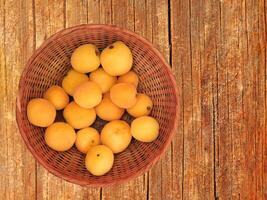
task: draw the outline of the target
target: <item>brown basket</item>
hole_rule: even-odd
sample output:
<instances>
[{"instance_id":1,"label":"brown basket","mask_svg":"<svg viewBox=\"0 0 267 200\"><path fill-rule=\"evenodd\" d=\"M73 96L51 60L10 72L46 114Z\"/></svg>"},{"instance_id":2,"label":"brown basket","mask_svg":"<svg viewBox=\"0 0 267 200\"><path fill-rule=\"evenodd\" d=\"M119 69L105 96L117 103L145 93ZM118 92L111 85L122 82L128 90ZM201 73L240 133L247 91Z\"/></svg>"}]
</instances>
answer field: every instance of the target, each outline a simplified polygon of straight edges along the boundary
<instances>
[{"instance_id":1,"label":"brown basket","mask_svg":"<svg viewBox=\"0 0 267 200\"><path fill-rule=\"evenodd\" d=\"M169 66L165 61L162 55L145 39L130 31L122 29L112 25L80 25L72 28L65 29L55 34L43 43L31 57L27 63L20 80L17 101L16 117L20 132L28 148L41 165L42 165L51 173L66 180L77 184L91 186L103 186L120 183L131 179L146 172L160 157L169 145L178 125L179 108L178 99L178 92L174 77ZM116 155L114 165L111 171L105 175L99 177L91 175L86 169L84 163L85 155L80 153L74 146L68 151L60 153L51 149L45 144L44 137L44 133L45 129L31 125L27 119L26 108L28 101L33 98L42 97L44 91L52 85L61 84L62 79L71 66L70 63L70 57L75 48L86 43L92 43L102 49L116 40L121 40L129 46L133 53L134 59L133 70L139 75L140 83L137 91L146 93L152 98L154 105L151 115L159 121L160 127L160 133L158 139L151 143L145 143L139 142L133 139L129 147L123 152ZM98 118L93 126L100 131L105 122ZM130 116L126 114L122 118L129 122L132 120ZM62 116L59 112L56 120L63 120Z\"/></svg>"}]
</instances>

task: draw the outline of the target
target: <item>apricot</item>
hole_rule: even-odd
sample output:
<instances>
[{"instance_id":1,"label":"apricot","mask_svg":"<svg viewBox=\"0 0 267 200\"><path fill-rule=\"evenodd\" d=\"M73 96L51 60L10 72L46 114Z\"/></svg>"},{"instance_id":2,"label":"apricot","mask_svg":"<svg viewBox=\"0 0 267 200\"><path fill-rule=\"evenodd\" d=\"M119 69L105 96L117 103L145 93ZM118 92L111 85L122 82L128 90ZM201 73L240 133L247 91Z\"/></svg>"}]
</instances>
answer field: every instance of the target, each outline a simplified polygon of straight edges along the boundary
<instances>
[{"instance_id":1,"label":"apricot","mask_svg":"<svg viewBox=\"0 0 267 200\"><path fill-rule=\"evenodd\" d=\"M100 64L100 60L99 55L100 53L98 49L95 45L91 44L84 44L86 45L79 46L73 53L71 57L71 64L74 69L79 72L84 73L92 72L98 68Z\"/></svg>"},{"instance_id":2,"label":"apricot","mask_svg":"<svg viewBox=\"0 0 267 200\"><path fill-rule=\"evenodd\" d=\"M104 97L100 104L98 104L95 108L96 114L102 119L108 121L116 120L121 118L124 112L124 109L117 106L111 101L109 93L106 93L104 96Z\"/></svg>"},{"instance_id":3,"label":"apricot","mask_svg":"<svg viewBox=\"0 0 267 200\"><path fill-rule=\"evenodd\" d=\"M153 105L153 103L150 97L145 94L143 94L139 93L138 95L137 93L137 100L136 104L132 107L127 109L127 112L132 116L137 118L138 117L149 115L152 109Z\"/></svg>"},{"instance_id":4,"label":"apricot","mask_svg":"<svg viewBox=\"0 0 267 200\"><path fill-rule=\"evenodd\" d=\"M30 123L36 126L42 127L46 127L50 125L54 122L56 115L56 110L53 104L47 100L42 98L36 98L31 100L30 100L27 106L27 116Z\"/></svg>"},{"instance_id":5,"label":"apricot","mask_svg":"<svg viewBox=\"0 0 267 200\"><path fill-rule=\"evenodd\" d=\"M45 141L48 146L54 150L59 151L66 151L70 149L73 145L75 141L76 137L76 134L74 130L69 124L62 122L57 122L49 126L45 131Z\"/></svg>"},{"instance_id":6,"label":"apricot","mask_svg":"<svg viewBox=\"0 0 267 200\"><path fill-rule=\"evenodd\" d=\"M134 106L137 100L136 97L137 92L135 86L129 83L119 83L115 85L110 89L110 97L112 102L116 105L122 108L124 108L126 109L131 107Z\"/></svg>"},{"instance_id":7,"label":"apricot","mask_svg":"<svg viewBox=\"0 0 267 200\"><path fill-rule=\"evenodd\" d=\"M72 69L71 69L63 79L62 84L62 86L66 93L72 96L75 88L82 83L88 81L89 79L87 75L82 73L80 73Z\"/></svg>"},{"instance_id":8,"label":"apricot","mask_svg":"<svg viewBox=\"0 0 267 200\"><path fill-rule=\"evenodd\" d=\"M100 68L96 70L92 72L91 72L89 76L90 80L98 84L100 87L103 93L104 93L108 92L111 87L116 83L117 79L115 76L112 76L107 73L102 69L104 68Z\"/></svg>"},{"instance_id":9,"label":"apricot","mask_svg":"<svg viewBox=\"0 0 267 200\"><path fill-rule=\"evenodd\" d=\"M96 113L94 109L92 108L84 108L80 106L73 101L72 102L68 104L65 108L63 112L63 116L67 123L69 123L73 128L77 129L81 129L89 126L93 124L96 118Z\"/></svg>"},{"instance_id":10,"label":"apricot","mask_svg":"<svg viewBox=\"0 0 267 200\"><path fill-rule=\"evenodd\" d=\"M77 137L75 143L76 146L79 151L83 153L87 153L90 148L92 147L100 144L100 136L97 130L93 128L89 127L82 129L77 132Z\"/></svg>"},{"instance_id":11,"label":"apricot","mask_svg":"<svg viewBox=\"0 0 267 200\"><path fill-rule=\"evenodd\" d=\"M69 102L69 97L67 93L66 93L62 87L55 85L53 86L51 86L44 94L44 98L48 100L54 105L57 110L60 110L64 108Z\"/></svg>"},{"instance_id":12,"label":"apricot","mask_svg":"<svg viewBox=\"0 0 267 200\"><path fill-rule=\"evenodd\" d=\"M131 141L132 136L130 132L130 127L127 122L120 120L115 120L110 122L105 125L101 132L101 143L107 146L111 149L113 153L119 153L123 151L127 148Z\"/></svg>"},{"instance_id":13,"label":"apricot","mask_svg":"<svg viewBox=\"0 0 267 200\"><path fill-rule=\"evenodd\" d=\"M102 66L107 73L113 76L118 76L127 73L132 68L133 58L131 51L123 42L119 41L118 41L114 43L105 48L102 52L100 56L100 61Z\"/></svg>"},{"instance_id":14,"label":"apricot","mask_svg":"<svg viewBox=\"0 0 267 200\"><path fill-rule=\"evenodd\" d=\"M85 159L85 164L88 171L92 174L96 176L100 176L106 174L112 168L114 161L114 156L112 152L107 146L103 145L96 145L98 146L91 147L88 152Z\"/></svg>"},{"instance_id":15,"label":"apricot","mask_svg":"<svg viewBox=\"0 0 267 200\"><path fill-rule=\"evenodd\" d=\"M92 108L99 104L101 102L102 98L102 91L98 84L92 81L87 81L78 86L75 90L73 94L74 100L76 103L82 107L87 108Z\"/></svg>"},{"instance_id":16,"label":"apricot","mask_svg":"<svg viewBox=\"0 0 267 200\"><path fill-rule=\"evenodd\" d=\"M117 83L130 83L136 86L135 87L139 86L138 85L139 79L137 75L134 71L130 71L125 74L120 76L118 79Z\"/></svg>"},{"instance_id":17,"label":"apricot","mask_svg":"<svg viewBox=\"0 0 267 200\"><path fill-rule=\"evenodd\" d=\"M148 116L143 116L133 120L131 124L131 133L134 138L139 141L144 142L151 142L155 140L158 136L159 132L159 125L156 119L152 117Z\"/></svg>"}]
</instances>

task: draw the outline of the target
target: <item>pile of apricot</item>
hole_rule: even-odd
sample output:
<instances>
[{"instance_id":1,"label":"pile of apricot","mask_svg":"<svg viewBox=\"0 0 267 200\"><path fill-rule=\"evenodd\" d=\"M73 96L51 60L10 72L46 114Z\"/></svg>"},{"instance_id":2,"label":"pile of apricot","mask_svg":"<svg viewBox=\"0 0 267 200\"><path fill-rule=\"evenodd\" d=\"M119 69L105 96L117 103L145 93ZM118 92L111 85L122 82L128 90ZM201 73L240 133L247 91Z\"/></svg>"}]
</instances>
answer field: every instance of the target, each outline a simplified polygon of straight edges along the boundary
<instances>
[{"instance_id":1,"label":"pile of apricot","mask_svg":"<svg viewBox=\"0 0 267 200\"><path fill-rule=\"evenodd\" d=\"M31 124L41 127L46 127L44 138L47 145L52 149L60 152L69 150L74 144L79 151L86 154L85 165L89 172L94 175L99 176L104 175L112 168L114 160L114 155L123 151L128 147L131 141L132 137L141 142L152 142L158 137L159 131L159 124L155 118L149 116L153 107L153 103L151 99L148 95L137 92L137 87L139 83L138 75L132 70L133 62L133 56L131 51L125 43L118 41L104 48L101 53L95 45L91 44L86 44L79 47L73 52L70 60L72 67L63 79L61 86L55 85L47 89L41 98L37 98L30 100L27 106L27 116ZM103 120L107 121L100 134L95 128L91 127L95 121L97 116ZM55 122L56 114L57 110L63 110L63 115L65 122ZM136 118L129 124L121 119L125 112ZM70 103L70 96L74 98Z\"/></svg>"}]
</instances>

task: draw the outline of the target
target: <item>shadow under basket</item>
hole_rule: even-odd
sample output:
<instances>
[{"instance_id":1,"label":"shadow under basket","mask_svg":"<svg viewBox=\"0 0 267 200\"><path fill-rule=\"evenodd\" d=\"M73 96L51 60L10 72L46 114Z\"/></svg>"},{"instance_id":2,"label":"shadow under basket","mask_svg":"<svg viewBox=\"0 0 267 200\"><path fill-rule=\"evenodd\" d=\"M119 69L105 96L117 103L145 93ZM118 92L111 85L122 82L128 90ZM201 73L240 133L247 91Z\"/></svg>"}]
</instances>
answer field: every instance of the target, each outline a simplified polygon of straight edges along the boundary
<instances>
[{"instance_id":1,"label":"shadow under basket","mask_svg":"<svg viewBox=\"0 0 267 200\"><path fill-rule=\"evenodd\" d=\"M144 173L151 168L165 151L177 129L179 114L178 91L174 77L169 66L157 49L145 39L130 31L122 29L112 25L81 25L65 29L53 35L41 45L31 57L27 63L20 80L17 101L16 116L19 129L22 136L28 148L40 164L46 168L49 172L70 182L81 185L92 186L104 186L122 183L138 176ZM27 118L26 108L28 103L32 98L41 97L46 90L52 85L61 84L63 78L71 67L70 62L70 58L73 51L79 46L87 43L91 43L97 46L101 50L110 44L118 40L123 41L131 49L134 58L133 69L139 76L139 81L138 92L145 93L152 98L154 105L151 115L157 119L160 125L160 130L158 138L154 141L150 143L137 142L134 138L128 148L123 152L115 155L115 159L113 167L107 174L98 177L90 174L85 167L85 155L79 152L74 145L70 150L63 152L58 152L51 149L45 144L44 136L45 128L36 127L30 124ZM98 118L93 125L100 133L103 126L106 122ZM122 118L130 123L132 119L126 112ZM63 121L62 113L58 113L57 121Z\"/></svg>"}]
</instances>

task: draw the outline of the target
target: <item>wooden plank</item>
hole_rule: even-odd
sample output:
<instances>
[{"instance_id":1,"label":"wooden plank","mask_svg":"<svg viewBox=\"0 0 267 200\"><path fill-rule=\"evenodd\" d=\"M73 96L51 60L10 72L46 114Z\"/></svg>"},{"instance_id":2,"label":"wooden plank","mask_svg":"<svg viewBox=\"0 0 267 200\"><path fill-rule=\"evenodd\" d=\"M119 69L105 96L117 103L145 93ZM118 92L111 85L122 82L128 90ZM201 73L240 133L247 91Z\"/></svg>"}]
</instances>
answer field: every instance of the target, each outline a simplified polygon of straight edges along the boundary
<instances>
[{"instance_id":1,"label":"wooden plank","mask_svg":"<svg viewBox=\"0 0 267 200\"><path fill-rule=\"evenodd\" d=\"M65 17L66 23L66 27L68 27L75 26L75 25L88 23L88 6L89 5L91 6L90 9L94 4L95 8L97 8L97 7L98 4L95 4L95 2L91 1L88 2L87 0L80 1L70 0L66 0L65 6L66 12L65 10L66 15ZM91 14L89 17L92 18L98 13L96 9L96 12L92 12L92 16Z\"/></svg>"},{"instance_id":2,"label":"wooden plank","mask_svg":"<svg viewBox=\"0 0 267 200\"><path fill-rule=\"evenodd\" d=\"M184 153L190 155L189 159L184 161L193 177L189 177L195 186L191 192L196 192L190 197L201 199L210 199L210 196L214 194L212 192L213 184L211 188L209 184L204 185L204 171L210 177L205 180L213 180L209 169L212 167L210 160L212 160L212 121L212 86L213 80L211 67L205 63L205 59L202 59L204 50L204 42L206 42L204 36L206 33L204 28L204 14L209 15L211 12L205 13L203 1L197 1L191 0L189 9L190 15L190 46L191 50L190 54L191 58L191 74L192 84L191 92L193 97L192 100L192 110L191 117L192 133L185 138L190 149L189 151ZM204 154L205 152L208 163L205 163ZM201 123L202 119L206 123ZM205 151L201 148L205 146ZM206 189L207 194L203 193ZM210 143L205 144L208 140ZM206 28L209 25L205 24Z\"/></svg>"},{"instance_id":3,"label":"wooden plank","mask_svg":"<svg viewBox=\"0 0 267 200\"><path fill-rule=\"evenodd\" d=\"M216 47L217 43L216 38L218 23L217 15L219 10L218 2L214 1L191 1L189 2L181 1L183 2L171 1L171 11L172 55L172 61L178 82L182 88L182 92L181 97L183 97L181 123L183 126L178 131L180 138L184 133L184 164L176 161L175 170L184 167L184 178L182 173L179 177L183 179L178 188L180 198L189 199L213 199L214 197L214 141L215 121L216 99L213 94L216 93L216 62ZM182 139L176 143L180 146L175 146L174 151L180 147L179 155L183 154L181 147L183 143Z\"/></svg>"},{"instance_id":4,"label":"wooden plank","mask_svg":"<svg viewBox=\"0 0 267 200\"><path fill-rule=\"evenodd\" d=\"M6 173L5 173L8 168L7 163L7 156L8 150L7 141L9 136L7 132L6 133L7 127L5 117L6 107L7 101L7 97L6 99L7 94L6 87L7 89L6 72L6 65L5 44L5 2L6 1L2 0L0 2L0 78L1 82L0 87L0 99L2 103L0 107L0 129L1 133L3 133L2 139L0 141L0 149L2 153L0 157L1 166L0 169L0 199L6 199L8 195L9 190L8 189L8 177ZM7 155L5 156L2 155Z\"/></svg>"},{"instance_id":5,"label":"wooden plank","mask_svg":"<svg viewBox=\"0 0 267 200\"><path fill-rule=\"evenodd\" d=\"M218 34L217 28L219 24L219 20L218 16L219 8L218 1L190 1L190 36L192 72L192 93L193 97L192 114L192 132L187 138L190 151L189 161L185 158L185 162L191 169L189 179L194 185L191 190L188 191L189 195L187 196L184 190L185 197L190 199L190 195L195 198L202 199L214 199L215 195L214 184L215 184L214 173L215 168L214 164L215 136L215 128L216 96L213 94L216 94L216 61ZM183 187L186 187L185 182Z\"/></svg>"},{"instance_id":6,"label":"wooden plank","mask_svg":"<svg viewBox=\"0 0 267 200\"><path fill-rule=\"evenodd\" d=\"M99 4L99 22L102 24L112 24L112 1L110 0L106 0L104 1L100 1Z\"/></svg>"},{"instance_id":7,"label":"wooden plank","mask_svg":"<svg viewBox=\"0 0 267 200\"><path fill-rule=\"evenodd\" d=\"M266 98L266 87L265 83L266 77L266 50L267 46L266 31L266 19L264 15L265 7L264 9L265 3L263 0L261 0L254 4L253 9L254 9L258 19L255 21L256 31L252 32L253 36L258 33L256 43L257 41L257 56L254 57L257 61L256 82L257 82L256 93L257 97L256 112L256 136L255 140L256 140L255 146L256 150L255 149L256 157L256 170L255 168L256 174L256 199L266 199L267 194L267 190L264 190L267 184L266 181L264 183L264 168L267 168L267 164L265 167L264 164L263 156L266 149L266 144L264 136L266 135L265 121L266 117L266 106L265 102Z\"/></svg>"},{"instance_id":8,"label":"wooden plank","mask_svg":"<svg viewBox=\"0 0 267 200\"><path fill-rule=\"evenodd\" d=\"M90 0L88 1L87 10L87 14L88 16L87 23L99 24L100 22L100 0ZM104 14L105 16L105 13Z\"/></svg>"},{"instance_id":9,"label":"wooden plank","mask_svg":"<svg viewBox=\"0 0 267 200\"><path fill-rule=\"evenodd\" d=\"M267 128L267 118L265 114L265 134L263 134L263 139L262 137L263 143L263 199L267 199L267 136L266 132ZM262 31L266 33L267 29L267 2L266 0L262 3L264 4L263 6L261 2L260 13L260 20L264 21L265 23L265 25ZM263 42L262 44L264 45L263 48L265 52L265 63L264 61L265 66L265 70L266 70L267 64L267 45L266 47L267 40L267 36L263 34L264 35L261 35L262 40L265 41L265 46ZM267 81L265 77L265 108L266 110L267 103L266 99L267 97L266 93L267 87ZM266 71L265 74L266 76Z\"/></svg>"},{"instance_id":10,"label":"wooden plank","mask_svg":"<svg viewBox=\"0 0 267 200\"><path fill-rule=\"evenodd\" d=\"M184 66L190 66L189 61L190 58L188 48L189 50L188 31L182 29L189 27L189 23L186 19L189 14L185 10L190 8L186 1L182 1L170 0L170 22L171 30L170 28L171 36L171 63L173 71L174 72L177 84L180 90L180 120L177 132L172 143L172 169L173 173L172 178L173 196L179 199L183 199L184 191L184 185L183 187L184 179L184 140L185 138L184 133L186 128L185 126L186 124L184 116L185 116L184 93L185 95L184 80L184 74L183 70Z\"/></svg>"},{"instance_id":11,"label":"wooden plank","mask_svg":"<svg viewBox=\"0 0 267 200\"><path fill-rule=\"evenodd\" d=\"M34 40L32 4L31 1L1 1L0 5L0 58L1 84L1 95L0 117L1 123L0 128L2 135L0 142L1 153L0 160L1 161L0 174L0 199L17 199L18 197L21 199L35 199L36 195L35 189L35 162L29 151L27 149L19 133L16 123L15 109L16 107L16 97L20 75L27 60L33 51Z\"/></svg>"},{"instance_id":12,"label":"wooden plank","mask_svg":"<svg viewBox=\"0 0 267 200\"><path fill-rule=\"evenodd\" d=\"M242 73L245 62L244 57L246 47L245 26L244 22L245 18L242 14L242 9L244 9L244 0L241 4L240 1L235 1L231 3L225 2L221 4L221 37L219 62L221 67L224 71L226 79L225 82L220 82L220 76L218 79L219 90L225 91L227 94L227 99L222 98L218 105L222 105L220 112L227 113L228 124L228 134L220 133L218 144L219 150L219 171L218 175L219 179L218 186L218 197L222 198L247 199L247 190L243 188L245 179L244 173L246 173L246 168L241 169L245 162L245 150L243 142L246 137L244 130L243 115L243 73ZM217 121L220 122L225 119L221 118ZM225 100L228 102L221 102Z\"/></svg>"},{"instance_id":13,"label":"wooden plank","mask_svg":"<svg viewBox=\"0 0 267 200\"><path fill-rule=\"evenodd\" d=\"M212 199L216 198L216 161L216 134L217 114L218 110L217 106L218 102L218 90L218 75L217 77L218 60L219 26L219 17L220 9L219 2L215 0L204 1L205 8L204 21L204 64L201 68L202 77L201 84L202 89L201 93L202 97L202 133L203 147L202 147L204 163L204 199Z\"/></svg>"},{"instance_id":14,"label":"wooden plank","mask_svg":"<svg viewBox=\"0 0 267 200\"><path fill-rule=\"evenodd\" d=\"M231 198L232 192L232 179L233 173L232 162L233 158L232 149L232 140L229 107L229 79L228 75L234 62L232 54L233 54L235 40L234 33L234 11L236 7L236 3L232 5L230 2L220 2L220 31L219 52L218 59L219 63L218 68L218 83L217 81L218 87L218 105L217 112L218 116L217 121L218 128L217 129L217 139L216 143L217 147L218 164L219 164L216 175L217 179L216 187L218 197L227 199Z\"/></svg>"},{"instance_id":15,"label":"wooden plank","mask_svg":"<svg viewBox=\"0 0 267 200\"><path fill-rule=\"evenodd\" d=\"M266 92L261 79L264 74L265 66L264 62L265 58L264 52L262 50L262 39L266 33L264 31L265 23L259 21L259 11L263 6L262 4L260 8L259 2L249 1L246 1L247 27L247 64L244 70L244 74L246 82L244 89L246 92L244 96L244 101L245 119L247 138L247 151L246 157L248 169L247 176L247 180L249 184L248 189L249 190L248 197L249 198L261 199L263 195L263 184L262 175L263 168L262 156L263 148L262 136L265 132L262 117L264 117L265 111L264 100L266 98L261 96ZM264 44L266 45L266 40Z\"/></svg>"},{"instance_id":16,"label":"wooden plank","mask_svg":"<svg viewBox=\"0 0 267 200\"><path fill-rule=\"evenodd\" d=\"M49 1L35 0L35 17L36 25L35 23L36 35L36 49L50 36L60 30L64 28L64 15L65 17L64 9L65 5L63 0L61 1ZM62 199L69 198L68 194L74 193L74 189L66 185L64 180L55 176L51 174L45 169L41 165L37 164L37 199Z\"/></svg>"},{"instance_id":17,"label":"wooden plank","mask_svg":"<svg viewBox=\"0 0 267 200\"><path fill-rule=\"evenodd\" d=\"M67 0L66 3L66 27L69 27L85 23L95 23L99 23L99 2L97 1L85 1ZM65 191L66 195L68 195L69 199L99 199L100 195L100 189L98 188L93 188L83 187L69 183L65 182L65 185L72 189L70 191L66 190Z\"/></svg>"},{"instance_id":18,"label":"wooden plank","mask_svg":"<svg viewBox=\"0 0 267 200\"><path fill-rule=\"evenodd\" d=\"M134 30L134 0L119 0L115 1L111 1L112 23L122 28L125 28L130 30Z\"/></svg>"},{"instance_id":19,"label":"wooden plank","mask_svg":"<svg viewBox=\"0 0 267 200\"><path fill-rule=\"evenodd\" d=\"M190 1L177 0L179 1L172 0L171 3L171 22L172 44L172 65L176 76L177 82L181 89L181 122L177 134L177 139L174 140L174 156L177 157L174 161L173 170L177 171L179 180L178 181L178 199L193 199L197 198L197 191L199 186L196 182L193 165L194 160L191 156L194 154L192 145L194 144L195 140L193 133L192 114L193 113L192 82L191 50L190 37L191 32L190 27Z\"/></svg>"},{"instance_id":20,"label":"wooden plank","mask_svg":"<svg viewBox=\"0 0 267 200\"><path fill-rule=\"evenodd\" d=\"M159 49L169 63L170 60L169 32L168 19L168 10L169 6L168 1L164 0L150 1L150 0L146 2L146 27L147 25L146 31L146 35L148 38L158 50ZM170 183L170 179L172 176L172 152L170 147L163 156L161 160L157 163L155 165L149 172L148 181L148 198L153 199L169 199L174 198L173 194L176 193L174 189L176 186ZM141 21L141 16L135 16Z\"/></svg>"},{"instance_id":21,"label":"wooden plank","mask_svg":"<svg viewBox=\"0 0 267 200\"><path fill-rule=\"evenodd\" d=\"M264 16L259 21L259 9L263 13L264 4L262 2L246 1L241 1L228 2L221 2L221 37L219 59L220 64L218 81L218 101L219 105L218 118L219 127L218 154L219 167L218 180L218 197L225 199L231 198L238 199L262 199L264 191L263 174L263 141L265 130L265 101L266 97L264 75L265 77L265 57L266 41Z\"/></svg>"}]
</instances>

